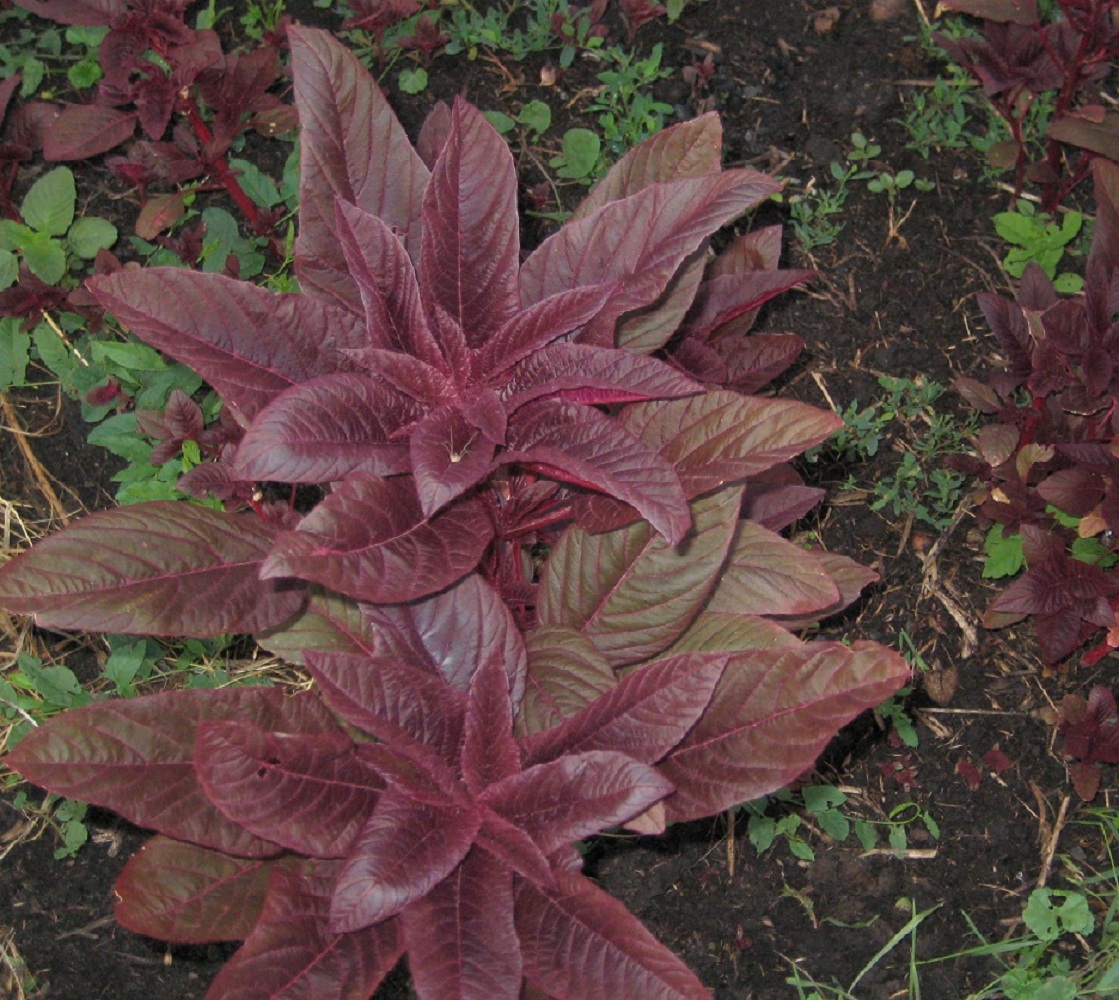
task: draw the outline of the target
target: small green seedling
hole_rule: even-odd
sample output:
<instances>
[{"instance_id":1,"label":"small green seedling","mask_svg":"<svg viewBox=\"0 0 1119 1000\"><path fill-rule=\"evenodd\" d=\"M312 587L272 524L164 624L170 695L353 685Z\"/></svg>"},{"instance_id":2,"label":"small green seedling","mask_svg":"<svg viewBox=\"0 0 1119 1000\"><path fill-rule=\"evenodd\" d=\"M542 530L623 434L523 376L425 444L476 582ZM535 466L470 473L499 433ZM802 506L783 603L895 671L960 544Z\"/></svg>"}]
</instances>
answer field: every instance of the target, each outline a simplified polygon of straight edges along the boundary
<instances>
[{"instance_id":1,"label":"small green seedling","mask_svg":"<svg viewBox=\"0 0 1119 1000\"><path fill-rule=\"evenodd\" d=\"M1084 217L1077 211L1066 211L1058 224L1047 213L1039 212L1032 203L1020 198L1016 203L1016 210L995 214L993 221L999 236L1014 246L1003 259L1002 266L1011 277L1020 278L1029 262L1038 264L1053 282L1057 291L1066 294L1077 294L1083 287L1083 277L1070 273L1057 273L1067 247L1081 231Z\"/></svg>"},{"instance_id":2,"label":"small green seedling","mask_svg":"<svg viewBox=\"0 0 1119 1000\"><path fill-rule=\"evenodd\" d=\"M74 259L92 261L99 250L111 247L117 240L117 229L107 220L96 217L75 218L76 192L74 177L69 168L61 166L46 173L35 182L25 196L21 206L22 223L9 219L0 220L0 290L10 287L17 280L20 257L34 275L46 284L55 285L62 281Z\"/></svg>"}]
</instances>

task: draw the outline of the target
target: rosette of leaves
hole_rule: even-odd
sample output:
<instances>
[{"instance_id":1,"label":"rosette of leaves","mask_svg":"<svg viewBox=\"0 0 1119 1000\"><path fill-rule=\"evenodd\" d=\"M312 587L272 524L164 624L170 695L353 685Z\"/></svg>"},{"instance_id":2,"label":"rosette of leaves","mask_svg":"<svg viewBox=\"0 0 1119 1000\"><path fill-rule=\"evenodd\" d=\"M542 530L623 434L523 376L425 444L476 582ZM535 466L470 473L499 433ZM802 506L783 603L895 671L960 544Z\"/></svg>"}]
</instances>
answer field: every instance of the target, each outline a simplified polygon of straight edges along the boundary
<instances>
[{"instance_id":1,"label":"rosette of leaves","mask_svg":"<svg viewBox=\"0 0 1119 1000\"><path fill-rule=\"evenodd\" d=\"M1009 363L986 383L961 378L956 385L970 403L992 418L976 437L977 457L957 462L984 481L979 514L1000 527L1000 545L1013 538L1018 556L1000 576L1018 571L1024 561L1028 568L993 601L984 619L989 627L1000 627L1032 616L1043 657L1050 663L1063 659L1103 628L1111 631L1094 655L1102 655L1119 642L1114 609L1119 593L1112 539L1119 526L1119 461L1116 457L1116 404L1119 399L1119 332L1113 316L1119 277L1119 167L1103 159L1093 162L1097 217L1082 295L1060 298L1041 268L1031 264L1024 273L1016 302L989 293L978 296L985 316Z\"/></svg>"},{"instance_id":2,"label":"rosette of leaves","mask_svg":"<svg viewBox=\"0 0 1119 1000\"><path fill-rule=\"evenodd\" d=\"M623 158L562 230L520 263L513 168L505 146L475 110L461 102L431 118L414 151L367 73L328 34L292 29L295 94L303 125L298 294L280 295L218 275L155 269L94 279L93 293L143 339L196 368L225 400L222 458L198 467L235 510L156 502L90 515L0 568L0 604L52 628L199 636L243 631L312 674L314 690L292 696L273 689L179 692L90 705L44 724L8 755L12 768L59 793L104 805L158 834L121 875L119 919L134 930L176 941L246 941L209 993L211 998L365 998L404 952L423 1000L519 997L523 981L550 998L707 997L702 985L630 915L580 874L575 841L620 824L649 833L764 795L803 772L837 728L899 687L909 673L900 655L874 644L803 643L793 631L849 604L875 575L840 555L802 550L778 534L820 499L786 463L836 428L837 418L805 404L752 395L797 354L795 337L743 338L763 301L807 275L776 270L773 230L737 239L723 257L708 261L707 236L774 188L761 174L721 170L718 119L709 116L664 132ZM197 419L167 419L167 441L202 434ZM237 505L262 480L273 496Z\"/></svg>"}]
</instances>

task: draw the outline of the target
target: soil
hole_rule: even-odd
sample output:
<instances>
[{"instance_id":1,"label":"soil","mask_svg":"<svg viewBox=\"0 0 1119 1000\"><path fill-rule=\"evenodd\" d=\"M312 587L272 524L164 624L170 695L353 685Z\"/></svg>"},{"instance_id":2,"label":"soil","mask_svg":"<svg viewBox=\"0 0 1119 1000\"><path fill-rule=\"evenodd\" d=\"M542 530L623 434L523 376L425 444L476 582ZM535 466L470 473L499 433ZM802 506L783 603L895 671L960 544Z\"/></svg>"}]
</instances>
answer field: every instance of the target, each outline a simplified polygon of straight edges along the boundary
<instances>
[{"instance_id":1,"label":"soil","mask_svg":"<svg viewBox=\"0 0 1119 1000\"><path fill-rule=\"evenodd\" d=\"M914 820L903 851L863 851L852 836L841 845L822 836L806 813L802 829L816 860L798 860L781 838L760 857L747 838L745 817L674 827L663 838L602 840L590 852L588 869L688 963L719 1000L775 1000L799 995L787 981L795 966L825 983L849 984L914 913L933 909L916 930L922 996L951 1000L977 992L998 973L991 959L948 958L975 943L968 920L991 941L1017 933L1024 900L1037 884L1062 885L1073 857L1090 866L1100 845L1074 818L1078 804L1041 713L1068 691L1085 691L1098 677L1091 669L1043 672L1028 630L985 633L977 622L992 593L977 562L981 534L965 508L942 536L869 508L863 495L839 488L851 473L865 486L890 475L899 453L887 445L859 467L805 466L805 473L829 490L829 499L802 528L824 545L874 566L882 578L827 634L895 643L903 630L933 672L938 700L918 688L906 705L917 721L918 746L904 746L870 713L841 732L809 780L841 787L847 795L846 815L881 822L899 808L933 817L940 838ZM989 219L1008 199L985 180L977 157L945 151L926 160L904 150L907 136L896 122L914 83L937 73L911 39L917 27L916 4L897 4L895 17L874 21L868 0L712 0L691 6L676 25L649 24L638 35L639 51L663 42L665 65L680 68L715 52L715 74L705 92L693 95L676 74L660 95L685 115L714 106L723 115L727 161L828 184L828 162L841 156L856 129L877 140L891 169L911 168L936 186L917 201L895 237L888 238L885 198L856 185L841 218L845 226L836 243L789 265L818 267L821 275L807 290L779 298L763 317L762 329L796 331L808 344L805 359L781 390L825 407L874 399L880 373L949 385L961 373L981 378L994 362L994 346L973 299L977 291L1001 285ZM61 1000L199 998L233 947L171 948L114 926L112 881L143 835L109 815L93 816L93 842L68 861L55 861L52 834L18 843L0 862L0 943L7 936L40 986L31 996ZM57 433L26 439L70 509L107 505L102 453L84 444L84 428L73 412L50 421L52 403L29 394L17 398L22 425ZM542 58L519 64L436 59L427 93L399 100L400 114L413 133L433 100L464 92L479 106L511 110L541 95ZM867 999L906 996L909 938L864 975L854 993ZM11 434L0 435L1 489L47 511ZM593 82L593 69L577 65L560 83L562 98ZM336 28L337 18L302 2L287 5L298 18ZM401 969L376 1000L412 996ZM1010 767L996 775L989 751L1000 750ZM0 829L21 820L5 802ZM540 179L528 157L524 160L526 186ZM959 686L947 699L942 686L954 677ZM950 393L938 405L956 407Z\"/></svg>"}]
</instances>

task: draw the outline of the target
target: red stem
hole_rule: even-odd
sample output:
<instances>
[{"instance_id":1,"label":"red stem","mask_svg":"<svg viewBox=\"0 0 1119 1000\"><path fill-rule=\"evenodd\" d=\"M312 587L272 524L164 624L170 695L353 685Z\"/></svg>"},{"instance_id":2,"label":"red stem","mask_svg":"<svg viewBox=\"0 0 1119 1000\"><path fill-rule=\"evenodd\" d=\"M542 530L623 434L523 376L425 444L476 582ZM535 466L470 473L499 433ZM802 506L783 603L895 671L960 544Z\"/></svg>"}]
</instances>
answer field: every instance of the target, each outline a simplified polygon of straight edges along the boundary
<instances>
[{"instance_id":1,"label":"red stem","mask_svg":"<svg viewBox=\"0 0 1119 1000\"><path fill-rule=\"evenodd\" d=\"M247 195L232 172L224 155L208 164L229 194L245 216L255 232L262 235L271 229L271 224L264 221L257 206ZM212 141L213 136L201 115L192 95L184 100L183 109L198 138L204 145Z\"/></svg>"}]
</instances>

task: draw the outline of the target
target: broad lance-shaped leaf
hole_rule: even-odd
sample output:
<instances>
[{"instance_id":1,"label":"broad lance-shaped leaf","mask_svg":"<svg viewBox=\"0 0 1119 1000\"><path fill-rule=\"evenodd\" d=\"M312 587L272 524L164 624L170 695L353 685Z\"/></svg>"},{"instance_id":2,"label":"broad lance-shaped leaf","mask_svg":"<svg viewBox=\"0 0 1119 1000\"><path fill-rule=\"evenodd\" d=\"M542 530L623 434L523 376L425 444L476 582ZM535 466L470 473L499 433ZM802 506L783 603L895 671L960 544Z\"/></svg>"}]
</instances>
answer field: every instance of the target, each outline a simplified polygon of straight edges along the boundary
<instances>
[{"instance_id":1,"label":"broad lance-shaped leaf","mask_svg":"<svg viewBox=\"0 0 1119 1000\"><path fill-rule=\"evenodd\" d=\"M620 418L623 425L676 468L687 495L693 497L729 482L739 481L797 456L811 446L820 443L843 423L831 412L796 401L744 396L731 392L717 391L682 399L653 401L625 406Z\"/></svg>"},{"instance_id":2,"label":"broad lance-shaped leaf","mask_svg":"<svg viewBox=\"0 0 1119 1000\"><path fill-rule=\"evenodd\" d=\"M315 734L338 733L337 723L317 698L309 694L289 696L276 687L171 692L132 699L99 702L68 711L29 733L6 758L6 765L28 780L58 794L109 808L135 824L183 840L242 857L268 857L280 853L280 846L256 837L224 816L209 800L197 778L193 762L196 733L200 724L224 721L246 721L275 732Z\"/></svg>"},{"instance_id":3,"label":"broad lance-shaped leaf","mask_svg":"<svg viewBox=\"0 0 1119 1000\"><path fill-rule=\"evenodd\" d=\"M117 901L113 911L118 923L134 932L172 942L197 944L221 941L240 941L249 936L261 913L271 866L292 863L290 858L272 860L242 859L156 834L128 862L113 886Z\"/></svg>"},{"instance_id":4,"label":"broad lance-shaped leaf","mask_svg":"<svg viewBox=\"0 0 1119 1000\"><path fill-rule=\"evenodd\" d=\"M707 611L759 615L800 615L818 612L839 602L840 592L824 566L812 553L798 547L774 532L752 522L739 520L726 564L706 605Z\"/></svg>"},{"instance_id":5,"label":"broad lance-shaped leaf","mask_svg":"<svg viewBox=\"0 0 1119 1000\"><path fill-rule=\"evenodd\" d=\"M683 655L657 660L629 672L610 690L553 728L521 740L524 767L556 759L562 755L595 751L617 751L645 764L654 764L679 743L705 711L729 658L725 653Z\"/></svg>"},{"instance_id":6,"label":"broad lance-shaped leaf","mask_svg":"<svg viewBox=\"0 0 1119 1000\"><path fill-rule=\"evenodd\" d=\"M511 872L487 853L474 848L459 866L428 895L404 908L400 920L414 987L421 997L461 1000L519 1000L523 980L520 953L513 918L513 889Z\"/></svg>"},{"instance_id":7,"label":"broad lance-shaped leaf","mask_svg":"<svg viewBox=\"0 0 1119 1000\"><path fill-rule=\"evenodd\" d=\"M479 429L468 422L459 407L443 406L432 410L415 425L410 436L409 451L414 482L423 512L429 517L477 484L491 471L496 444Z\"/></svg>"},{"instance_id":8,"label":"broad lance-shaped leaf","mask_svg":"<svg viewBox=\"0 0 1119 1000\"><path fill-rule=\"evenodd\" d=\"M552 549L541 578L538 612L541 625L566 625L583 633L615 668L639 662L663 651L682 634L708 597L727 554L733 535L742 489L732 487L692 502L695 529L680 549L670 546L643 522L595 536L577 527L569 528Z\"/></svg>"},{"instance_id":9,"label":"broad lance-shaped leaf","mask_svg":"<svg viewBox=\"0 0 1119 1000\"><path fill-rule=\"evenodd\" d=\"M424 292L464 334L468 347L479 348L518 308L519 221L516 172L508 145L478 110L457 97L451 113L450 132L436 162L424 196L421 265Z\"/></svg>"},{"instance_id":10,"label":"broad lance-shaped leaf","mask_svg":"<svg viewBox=\"0 0 1119 1000\"><path fill-rule=\"evenodd\" d=\"M238 446L234 462L234 475L241 480L292 483L319 483L339 481L357 472L389 477L411 471L407 443L389 440L395 432L418 419L423 413L415 401L384 384L357 373L337 373L294 386L274 399L255 419Z\"/></svg>"},{"instance_id":11,"label":"broad lance-shaped leaf","mask_svg":"<svg viewBox=\"0 0 1119 1000\"><path fill-rule=\"evenodd\" d=\"M499 463L521 463L536 467L552 478L600 491L634 506L671 545L678 545L692 525L690 512L674 469L611 418L594 409L552 400L539 400L520 409L509 424L507 451L497 456Z\"/></svg>"},{"instance_id":12,"label":"broad lance-shaped leaf","mask_svg":"<svg viewBox=\"0 0 1119 1000\"><path fill-rule=\"evenodd\" d=\"M719 173L721 169L722 127L718 114L712 112L669 127L631 149L611 167L572 214L572 220L578 220L606 205L632 195L653 184L689 177L698 177Z\"/></svg>"},{"instance_id":13,"label":"broad lance-shaped leaf","mask_svg":"<svg viewBox=\"0 0 1119 1000\"><path fill-rule=\"evenodd\" d=\"M520 751L513 734L513 706L510 694L510 679L502 663L491 659L479 666L472 676L466 702L463 742L458 759L463 779L471 794L478 796L488 787L521 773Z\"/></svg>"},{"instance_id":14,"label":"broad lance-shaped leaf","mask_svg":"<svg viewBox=\"0 0 1119 1000\"><path fill-rule=\"evenodd\" d=\"M553 996L594 1000L617 1000L624 997L645 1000L711 1000L711 995L686 965L664 946L618 901L580 874L561 873L555 890L545 890L526 880L518 880L515 887L515 922L528 981Z\"/></svg>"},{"instance_id":15,"label":"broad lance-shaped leaf","mask_svg":"<svg viewBox=\"0 0 1119 1000\"><path fill-rule=\"evenodd\" d=\"M362 320L355 315L301 294L278 294L248 282L180 268L164 267L92 277L86 284L97 300L132 332L159 351L189 366L209 384L245 423L285 389L315 377L354 367L341 351L360 347L364 339Z\"/></svg>"},{"instance_id":16,"label":"broad lance-shaped leaf","mask_svg":"<svg viewBox=\"0 0 1119 1000\"><path fill-rule=\"evenodd\" d=\"M300 223L296 246L296 268L303 287L312 295L346 305L357 315L363 311L359 289L349 271L343 249L333 231L335 198L351 202L399 231L413 261L420 260L420 212L429 174L376 83L352 53L328 33L296 27L289 32L293 70L299 81L294 93L301 127Z\"/></svg>"},{"instance_id":17,"label":"broad lance-shaped leaf","mask_svg":"<svg viewBox=\"0 0 1119 1000\"><path fill-rule=\"evenodd\" d=\"M526 653L521 633L509 609L495 589L478 574L470 574L452 587L418 601L390 606L367 606L365 610L384 641L387 653L416 668L440 675L455 689L466 694L475 670L492 659L502 665L509 675L511 697L515 707L523 694L526 665Z\"/></svg>"},{"instance_id":18,"label":"broad lance-shaped leaf","mask_svg":"<svg viewBox=\"0 0 1119 1000\"><path fill-rule=\"evenodd\" d=\"M260 569L263 578L294 577L310 580L364 601L390 603L410 601L445 588L474 569L493 533L493 524L479 501L464 501L429 519L422 515L411 479L400 477L384 480L369 475L355 475L341 484L302 521L297 529L278 535L271 554Z\"/></svg>"},{"instance_id":19,"label":"broad lance-shaped leaf","mask_svg":"<svg viewBox=\"0 0 1119 1000\"><path fill-rule=\"evenodd\" d=\"M93 514L42 540L0 569L0 605L12 613L31 614L43 627L117 633L206 637L224 633L251 632L278 624L299 610L304 589L292 581L259 579L259 573L275 536L275 530L253 514L230 514L187 503L151 502Z\"/></svg>"},{"instance_id":20,"label":"broad lance-shaped leaf","mask_svg":"<svg viewBox=\"0 0 1119 1000\"><path fill-rule=\"evenodd\" d=\"M669 823L710 816L736 804L759 797L781 787L809 768L830 738L861 711L881 703L909 678L908 666L899 654L876 644L856 643L852 648L836 643L811 643L795 647L754 650L731 659L702 718L658 768L676 787L676 793L665 801Z\"/></svg>"},{"instance_id":21,"label":"broad lance-shaped leaf","mask_svg":"<svg viewBox=\"0 0 1119 1000\"><path fill-rule=\"evenodd\" d=\"M378 774L360 759L350 738L340 734L289 734L268 732L250 723L226 722L201 725L196 738L195 770L209 800L229 819L256 835L308 856L323 858L342 858L372 811L385 784Z\"/></svg>"},{"instance_id":22,"label":"broad lance-shaped leaf","mask_svg":"<svg viewBox=\"0 0 1119 1000\"><path fill-rule=\"evenodd\" d=\"M454 870L468 853L482 818L478 809L463 809L449 802L439 805L420 802L391 786L380 798L377 807L358 836L348 860L344 863L333 892L329 928L334 932L353 932L397 915L408 904L423 897Z\"/></svg>"},{"instance_id":23,"label":"broad lance-shaped leaf","mask_svg":"<svg viewBox=\"0 0 1119 1000\"><path fill-rule=\"evenodd\" d=\"M565 846L606 829L623 824L673 792L673 785L653 768L619 752L595 750L582 753L569 753L511 776L485 790L478 800L527 833L546 855Z\"/></svg>"},{"instance_id":24,"label":"broad lance-shaped leaf","mask_svg":"<svg viewBox=\"0 0 1119 1000\"><path fill-rule=\"evenodd\" d=\"M280 869L273 871L261 918L245 943L219 973L205 997L210 1000L368 1000L398 960L404 948L397 921L391 920L347 934L330 933L326 926L330 897L339 866L332 862L312 862L295 871Z\"/></svg>"}]
</instances>

